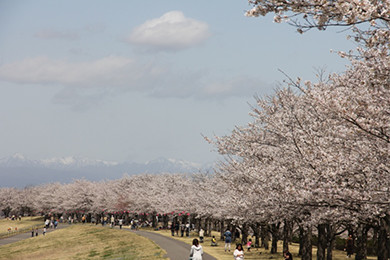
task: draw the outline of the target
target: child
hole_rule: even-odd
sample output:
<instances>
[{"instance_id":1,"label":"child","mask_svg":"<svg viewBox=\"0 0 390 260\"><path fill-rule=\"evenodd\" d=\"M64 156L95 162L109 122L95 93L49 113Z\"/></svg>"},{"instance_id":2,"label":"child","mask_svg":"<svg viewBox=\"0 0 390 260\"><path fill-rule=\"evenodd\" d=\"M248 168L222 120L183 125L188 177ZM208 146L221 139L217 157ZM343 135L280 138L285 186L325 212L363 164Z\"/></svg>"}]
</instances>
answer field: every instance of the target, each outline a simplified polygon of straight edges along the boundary
<instances>
[{"instance_id":1,"label":"child","mask_svg":"<svg viewBox=\"0 0 390 260\"><path fill-rule=\"evenodd\" d=\"M248 253L250 251L252 242L250 238L247 243L247 247Z\"/></svg>"},{"instance_id":2,"label":"child","mask_svg":"<svg viewBox=\"0 0 390 260\"><path fill-rule=\"evenodd\" d=\"M45 226L43 230L43 235L45 235L47 230Z\"/></svg>"},{"instance_id":3,"label":"child","mask_svg":"<svg viewBox=\"0 0 390 260\"><path fill-rule=\"evenodd\" d=\"M211 246L217 246L217 242L215 236L213 236L211 242Z\"/></svg>"}]
</instances>

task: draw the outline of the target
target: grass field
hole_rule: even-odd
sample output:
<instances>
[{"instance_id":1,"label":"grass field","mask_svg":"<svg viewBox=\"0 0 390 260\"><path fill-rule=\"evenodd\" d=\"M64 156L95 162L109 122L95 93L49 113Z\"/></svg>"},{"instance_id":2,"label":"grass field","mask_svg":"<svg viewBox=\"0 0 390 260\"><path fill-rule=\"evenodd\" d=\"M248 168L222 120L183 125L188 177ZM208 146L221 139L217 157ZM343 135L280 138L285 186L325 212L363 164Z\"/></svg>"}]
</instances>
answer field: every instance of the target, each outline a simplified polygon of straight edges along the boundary
<instances>
[{"instance_id":1,"label":"grass field","mask_svg":"<svg viewBox=\"0 0 390 260\"><path fill-rule=\"evenodd\" d=\"M232 243L232 247L230 252L224 252L224 241L218 241L218 247L211 247L211 237L204 237L204 243L201 244L205 252L206 252L213 256L219 260L233 260L233 252L236 244ZM284 259L282 253L283 246L282 241L278 241L278 254L270 254L269 251L262 248L257 249L253 247L249 253L244 245L245 260ZM168 230L162 230L160 231L150 231L153 232L157 232L162 235L171 237L189 244L192 244L192 240L195 238L200 238L196 236L196 233L191 233L191 238L183 237L171 236L171 232ZM347 260L345 252L338 250L333 250L333 260ZM289 250L293 255L293 259L301 259L298 256L299 245L294 243L289 246ZM316 249L314 246L312 252L314 260L316 257ZM211 233L218 239L220 235L219 232ZM368 257L368 259L377 259L374 257Z\"/></svg>"},{"instance_id":2,"label":"grass field","mask_svg":"<svg viewBox=\"0 0 390 260\"><path fill-rule=\"evenodd\" d=\"M32 227L40 226L44 226L44 222L43 217L36 216L34 217L22 217L21 221L17 220L3 219L0 220L0 238L9 235L8 229L11 228L11 233L27 231L30 231Z\"/></svg>"},{"instance_id":3,"label":"grass field","mask_svg":"<svg viewBox=\"0 0 390 260\"><path fill-rule=\"evenodd\" d=\"M0 247L0 259L105 259L154 260L164 259L165 251L149 240L133 233L122 230L111 229L93 225L83 225L75 225L49 233L45 236L38 236L14 243L6 245Z\"/></svg>"}]
</instances>

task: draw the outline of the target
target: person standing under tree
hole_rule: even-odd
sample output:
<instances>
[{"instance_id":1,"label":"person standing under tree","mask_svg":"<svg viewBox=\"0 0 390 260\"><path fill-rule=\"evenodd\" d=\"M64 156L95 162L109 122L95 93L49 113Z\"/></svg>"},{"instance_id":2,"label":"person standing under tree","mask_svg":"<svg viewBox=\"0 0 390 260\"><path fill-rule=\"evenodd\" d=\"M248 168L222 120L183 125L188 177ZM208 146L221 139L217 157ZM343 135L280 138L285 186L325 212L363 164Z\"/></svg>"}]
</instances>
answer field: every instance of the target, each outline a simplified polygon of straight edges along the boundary
<instances>
[{"instance_id":1,"label":"person standing under tree","mask_svg":"<svg viewBox=\"0 0 390 260\"><path fill-rule=\"evenodd\" d=\"M224 233L225 241L225 253L228 248L229 252L230 252L232 238L232 234L229 229Z\"/></svg>"},{"instance_id":2,"label":"person standing under tree","mask_svg":"<svg viewBox=\"0 0 390 260\"><path fill-rule=\"evenodd\" d=\"M171 235L174 236L175 229L175 225L173 221L172 220L171 229Z\"/></svg>"},{"instance_id":3,"label":"person standing under tree","mask_svg":"<svg viewBox=\"0 0 390 260\"><path fill-rule=\"evenodd\" d=\"M354 250L354 242L352 236L353 235L349 235L346 241L345 248L344 250L347 252L347 257L350 258L351 258L352 255Z\"/></svg>"},{"instance_id":4,"label":"person standing under tree","mask_svg":"<svg viewBox=\"0 0 390 260\"><path fill-rule=\"evenodd\" d=\"M203 243L204 235L204 230L201 228L199 232L200 243Z\"/></svg>"}]
</instances>

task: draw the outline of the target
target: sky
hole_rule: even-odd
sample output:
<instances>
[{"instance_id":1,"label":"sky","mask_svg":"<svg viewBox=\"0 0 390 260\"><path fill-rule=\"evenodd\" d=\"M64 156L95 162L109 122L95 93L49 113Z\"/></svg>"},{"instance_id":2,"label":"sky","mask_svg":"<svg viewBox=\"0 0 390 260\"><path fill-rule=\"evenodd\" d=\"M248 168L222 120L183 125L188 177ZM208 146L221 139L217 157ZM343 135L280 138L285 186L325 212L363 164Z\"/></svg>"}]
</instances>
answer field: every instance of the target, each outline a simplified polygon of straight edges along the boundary
<instances>
[{"instance_id":1,"label":"sky","mask_svg":"<svg viewBox=\"0 0 390 260\"><path fill-rule=\"evenodd\" d=\"M91 0L75 1L29 0L0 0L0 157L6 157L19 152L32 159L72 156L120 162L129 161L144 162L163 157L208 164L219 158L213 146L204 141L202 135L210 137L227 135L237 126L244 125L251 121L249 114L255 95L262 97L270 95L283 84L285 77L279 70L294 78L298 77L315 81L316 68L325 68L328 73L343 71L347 62L329 50L350 50L354 44L346 40L345 34L336 29L320 32L313 30L301 35L291 25L274 23L272 15L257 18L245 17L245 11L251 8L246 0L230 1L223 0L203 1L155 0L145 1L119 0L113 1Z\"/></svg>"}]
</instances>

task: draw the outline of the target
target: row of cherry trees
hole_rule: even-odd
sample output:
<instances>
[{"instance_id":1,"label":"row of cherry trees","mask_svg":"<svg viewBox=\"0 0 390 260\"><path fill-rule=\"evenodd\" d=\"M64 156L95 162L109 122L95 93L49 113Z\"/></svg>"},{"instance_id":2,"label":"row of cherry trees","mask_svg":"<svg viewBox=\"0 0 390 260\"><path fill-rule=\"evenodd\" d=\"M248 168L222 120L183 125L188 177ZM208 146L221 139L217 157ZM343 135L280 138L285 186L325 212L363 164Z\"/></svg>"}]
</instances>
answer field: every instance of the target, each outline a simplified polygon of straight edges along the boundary
<instances>
[{"instance_id":1,"label":"row of cherry trees","mask_svg":"<svg viewBox=\"0 0 390 260\"><path fill-rule=\"evenodd\" d=\"M339 52L340 56L349 59L351 64L344 73L327 76L320 75L317 83L288 78L287 86L268 98L258 99L251 112L254 121L243 127L237 127L230 135L206 140L216 145L218 152L225 155L227 159L217 172L223 178L240 180L229 186L231 194L255 194L239 202L251 205L248 211L242 211L243 220L252 216L251 222L261 219L275 223L284 223L286 233L292 223L297 223L301 233L303 259L311 259L310 238L314 227L318 232L318 248L317 259L324 259L326 248L328 260L332 257L331 249L340 227L355 226L354 235L357 240L357 260L366 258L367 233L373 226L378 233L378 259L388 259L389 252L390 216L389 208L390 202L390 70L389 48L390 44L390 1L371 1L281 0L249 0L253 8L247 12L247 16L257 16L275 13L274 22L285 21L297 27L298 32L303 33L312 28L323 30L330 26L347 26L359 47L353 52Z\"/></svg>"},{"instance_id":2,"label":"row of cherry trees","mask_svg":"<svg viewBox=\"0 0 390 260\"><path fill-rule=\"evenodd\" d=\"M358 238L368 239L362 235L371 227L377 233L387 226L380 223L383 218L382 213L375 212L368 206L369 212L353 209L341 205L321 206L317 203L324 203L325 198L317 198L317 194L299 185L299 189L291 190L294 185L290 185L291 176L280 176L275 172L264 177L260 172L256 174L250 170L243 174L238 168L228 173L221 172L229 164L225 164L219 173L212 175L191 175L175 174L127 176L121 179L112 181L92 182L84 180L77 180L69 184L55 183L21 189L9 188L0 188L0 206L5 214L53 214L58 217L90 215L96 220L104 216L116 215L117 217L130 219L136 217L145 218L149 215L149 221L154 221L157 215L166 228L169 221L180 220L187 224L189 214L192 222L204 228L208 234L211 229L223 231L227 228L234 230L236 226L241 229L244 242L250 228L256 237L256 245L261 240L263 246L267 247L270 233L272 238L271 252L277 252L276 241L283 238L286 248L291 240L292 231L297 229L302 247L302 254L308 253L311 258L311 234L318 233L319 243L322 236L325 240L325 244L332 242L337 234L347 228ZM331 258L333 244L328 245L328 259ZM388 218L389 207L382 206L381 210L386 212ZM386 237L377 237L379 241L388 241ZM327 199L328 203L336 203L331 199ZM311 183L307 177L303 182ZM276 179L282 179L280 183L276 184ZM341 199L341 191L338 198L335 202ZM330 197L333 193L326 191Z\"/></svg>"}]
</instances>

